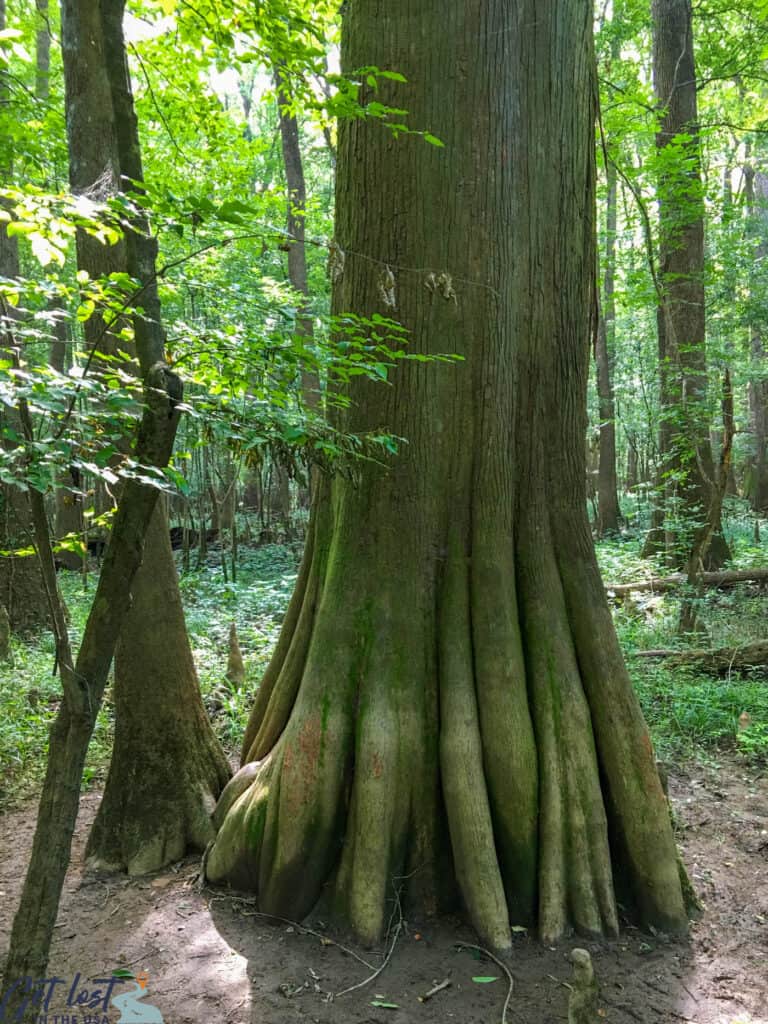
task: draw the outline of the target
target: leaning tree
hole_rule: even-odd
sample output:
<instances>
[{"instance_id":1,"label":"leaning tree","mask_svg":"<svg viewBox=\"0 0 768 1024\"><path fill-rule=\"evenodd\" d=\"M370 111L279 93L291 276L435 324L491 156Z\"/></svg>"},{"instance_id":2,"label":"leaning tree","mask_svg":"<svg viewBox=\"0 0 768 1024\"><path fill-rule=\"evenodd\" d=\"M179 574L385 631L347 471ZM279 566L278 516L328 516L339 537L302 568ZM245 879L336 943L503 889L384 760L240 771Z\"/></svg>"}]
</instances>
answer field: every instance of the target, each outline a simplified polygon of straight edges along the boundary
<instances>
[{"instance_id":1,"label":"leaning tree","mask_svg":"<svg viewBox=\"0 0 768 1024\"><path fill-rule=\"evenodd\" d=\"M584 446L590 322L594 314L594 78L591 5L587 1L453 0L442 2L356 0L344 7L343 68L360 79L360 98L407 109L411 133L397 136L374 118L342 123L339 137L334 306L338 314L395 316L408 329L413 354L458 353L460 365L399 364L388 387L354 384L347 424L357 431L382 428L408 440L390 466L368 463L354 480L337 478L317 488L304 562L277 648L260 689L244 742L244 764L216 809L221 831L207 858L207 877L256 890L262 911L301 918L323 898L366 941L380 936L394 884L426 912L446 905L457 891L482 940L502 950L510 946L510 922L534 925L549 940L574 927L587 934L613 934L620 904L639 922L678 932L686 927L685 903L670 819L647 731L622 660L598 572L586 516ZM443 145L429 145L416 128L435 134ZM375 69L398 72L406 82L378 75Z\"/></svg>"}]
</instances>

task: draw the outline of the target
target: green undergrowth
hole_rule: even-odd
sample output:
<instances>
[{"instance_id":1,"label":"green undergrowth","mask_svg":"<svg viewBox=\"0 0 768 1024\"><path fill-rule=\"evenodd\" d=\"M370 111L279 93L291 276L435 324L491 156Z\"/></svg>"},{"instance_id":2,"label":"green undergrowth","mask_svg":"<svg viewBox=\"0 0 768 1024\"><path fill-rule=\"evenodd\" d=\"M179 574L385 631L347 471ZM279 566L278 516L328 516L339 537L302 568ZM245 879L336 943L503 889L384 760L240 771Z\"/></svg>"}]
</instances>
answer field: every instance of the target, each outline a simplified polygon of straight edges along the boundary
<instances>
[{"instance_id":1,"label":"green undergrowth","mask_svg":"<svg viewBox=\"0 0 768 1024\"><path fill-rule=\"evenodd\" d=\"M190 639L204 700L219 735L228 750L237 752L259 680L273 648L297 574L300 553L296 548L268 546L240 550L235 582L222 567L220 554L213 551L206 566L182 575L180 583ZM0 665L0 810L15 805L37 792L45 769L48 730L58 708L61 693L59 676L53 676L54 646L50 632L24 641L13 639L13 665ZM113 733L113 711L109 686L88 755L84 781L86 787L103 784L108 766ZM58 580L70 613L70 634L76 650L96 585L95 573L89 577L85 588L78 574L62 572ZM237 691L225 681L230 625L235 620L246 671L246 683Z\"/></svg>"},{"instance_id":2,"label":"green undergrowth","mask_svg":"<svg viewBox=\"0 0 768 1024\"><path fill-rule=\"evenodd\" d=\"M639 658L637 652L653 648L735 646L768 637L764 594L752 586L706 593L699 610L706 634L683 643L676 635L680 596L640 594L614 608L614 618L627 663L660 757L669 761L693 758L713 759L726 749L754 762L768 762L768 679L765 672L718 678L686 668L669 668L664 661ZM241 549L235 581L221 565L221 554L213 550L205 567L181 575L181 587L190 638L204 699L218 734L229 751L237 752L259 681L275 642L297 576L299 547L266 546ZM37 792L44 772L48 730L60 698L60 679L52 674L55 654L51 635L25 641L14 640L14 665L0 665L0 808L11 806ZM664 573L661 564L640 558L646 521L633 504L624 510L635 516L621 536L599 542L598 557L606 582L622 583ZM753 518L740 503L730 503L726 530L736 568L768 566L768 523L760 523L760 540L756 542ZM103 783L108 765L113 729L113 715L109 688L87 759L85 786ZM96 577L91 576L85 589L77 574L61 573L60 582L71 614L71 635L76 647L93 594ZM248 677L238 690L225 681L230 623L235 621Z\"/></svg>"},{"instance_id":3,"label":"green undergrowth","mask_svg":"<svg viewBox=\"0 0 768 1024\"><path fill-rule=\"evenodd\" d=\"M685 639L676 635L680 608L680 591L667 594L638 593L613 607L614 620L627 664L660 758L671 761L693 758L710 759L726 749L755 762L768 762L768 669L720 678L686 667L669 667L665 661L638 657L640 650L736 647L768 637L765 591L746 584L727 591L708 590L696 604L702 633ZM641 553L648 518L631 502L623 507L630 521L620 537L608 538L597 543L597 555L605 582L618 584L667 574L660 561L643 559ZM728 568L745 569L768 567L768 521L759 521L759 540L755 536L755 519L744 503L730 498L726 511L725 532L733 557Z\"/></svg>"}]
</instances>

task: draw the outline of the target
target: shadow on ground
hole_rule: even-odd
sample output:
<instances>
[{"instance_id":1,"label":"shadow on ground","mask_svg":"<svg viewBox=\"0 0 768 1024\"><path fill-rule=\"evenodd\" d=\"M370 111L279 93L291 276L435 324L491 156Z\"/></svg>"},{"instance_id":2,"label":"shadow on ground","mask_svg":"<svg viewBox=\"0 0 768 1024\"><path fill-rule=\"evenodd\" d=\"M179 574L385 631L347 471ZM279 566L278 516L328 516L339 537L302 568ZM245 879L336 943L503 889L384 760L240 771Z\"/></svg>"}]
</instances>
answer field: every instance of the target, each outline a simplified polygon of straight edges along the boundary
<instances>
[{"instance_id":1,"label":"shadow on ground","mask_svg":"<svg viewBox=\"0 0 768 1024\"><path fill-rule=\"evenodd\" d=\"M507 989L506 975L495 965L456 945L473 942L473 934L457 920L405 923L384 969L376 979L342 996L337 993L366 981L382 963L382 951L344 950L334 943L339 937L315 919L315 935L296 925L267 921L246 898L197 889L198 859L191 858L151 878L95 877L83 871L83 847L98 801L97 793L83 797L74 852L52 950L51 971L61 977L103 977L119 966L149 974L147 1001L159 1008L167 1024L290 1024L295 1021L319 1024L499 1024ZM601 1020L622 1024L768 1024L768 786L765 775L734 760L716 768L691 767L672 776L671 789L684 857L706 908L702 919L694 924L689 942L677 943L629 929L616 944L571 943L548 949L520 934L508 965L515 979L507 1017L509 1024L547 1024L567 1020L569 953L574 944L590 948L601 989ZM0 817L0 964L3 957L31 843L35 808L29 806ZM445 980L451 982L424 1003L418 999ZM473 977L497 977L496 981L478 984ZM117 1024L118 1014L111 1011L108 1024ZM397 1004L390 1008L374 1006L377 1001Z\"/></svg>"}]
</instances>

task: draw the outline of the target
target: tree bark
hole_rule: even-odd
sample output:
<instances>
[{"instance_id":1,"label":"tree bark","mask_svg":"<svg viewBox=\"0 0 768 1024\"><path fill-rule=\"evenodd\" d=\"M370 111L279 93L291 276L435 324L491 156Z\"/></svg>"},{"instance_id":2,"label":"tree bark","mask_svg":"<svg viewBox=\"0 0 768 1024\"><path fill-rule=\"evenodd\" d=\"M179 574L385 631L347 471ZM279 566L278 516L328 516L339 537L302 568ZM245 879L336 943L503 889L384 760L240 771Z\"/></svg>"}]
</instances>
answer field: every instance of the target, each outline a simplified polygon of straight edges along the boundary
<instances>
[{"instance_id":1,"label":"tree bark","mask_svg":"<svg viewBox=\"0 0 768 1024\"><path fill-rule=\"evenodd\" d=\"M292 98L284 70L277 64L273 70L276 88L283 160L288 196L287 218L286 227L288 238L288 274L292 288L304 298L297 312L297 333L308 338L313 337L312 320L307 307L307 300L309 296L305 240L306 236L306 189L300 143L298 120L291 106Z\"/></svg>"},{"instance_id":2,"label":"tree bark","mask_svg":"<svg viewBox=\"0 0 768 1024\"><path fill-rule=\"evenodd\" d=\"M39 100L47 102L50 95L50 43L51 39L49 9L49 0L35 0L35 5L37 17L36 36L36 60L35 97Z\"/></svg>"},{"instance_id":3,"label":"tree bark","mask_svg":"<svg viewBox=\"0 0 768 1024\"><path fill-rule=\"evenodd\" d=\"M722 408L723 428L723 438L717 477L714 485L710 490L710 503L704 522L695 532L686 570L687 590L681 605L678 631L682 634L691 633L698 629L698 601L703 589L702 577L709 550L717 525L721 520L721 512L731 470L733 442L735 431L733 395L730 373L726 368L723 383Z\"/></svg>"},{"instance_id":4,"label":"tree bark","mask_svg":"<svg viewBox=\"0 0 768 1024\"><path fill-rule=\"evenodd\" d=\"M27 998L34 979L44 977L77 815L84 763L118 636L129 606L132 583L142 558L144 540L159 492L130 479L124 486L98 586L76 662L61 664L63 699L50 736L48 762L31 857L19 907L12 927L10 948L4 972L6 988L4 1008L7 1019L36 1021L38 1014ZM64 0L62 7L62 34L70 141L87 142L94 125L106 131L112 124L105 99L110 93L105 71L104 41L97 6L89 0ZM179 414L171 395L180 389L181 382L170 373L164 360L164 335L157 319L147 328L145 320L137 316L135 326L136 347L145 388L145 406L137 438L136 457L141 464L165 467L171 455ZM138 235L131 241L142 255L131 268L142 283L144 309L158 309L153 249ZM114 164L99 161L99 182L114 184ZM104 135L93 135L93 144L102 158L114 158ZM87 153L83 161L73 160L74 173L82 174L88 162ZM38 536L48 530L44 514L37 526ZM87 87L96 89L89 102ZM92 255L87 245L78 250Z\"/></svg>"},{"instance_id":5,"label":"tree bark","mask_svg":"<svg viewBox=\"0 0 768 1024\"><path fill-rule=\"evenodd\" d=\"M225 757L212 731L202 702L186 631L164 507L159 502L145 537L145 559L132 588L132 603L121 630L115 657L114 703L116 720L114 748L106 787L85 851L92 866L106 870L126 870L130 875L155 871L181 858L189 848L202 850L215 837L211 817L217 800L231 773Z\"/></svg>"},{"instance_id":6,"label":"tree bark","mask_svg":"<svg viewBox=\"0 0 768 1024\"><path fill-rule=\"evenodd\" d=\"M300 919L324 896L361 939L374 942L385 928L393 886L405 879L403 898L427 911L443 908L457 891L485 946L510 949L510 923L536 926L547 941L573 927L588 935L616 933L619 900L635 920L679 932L687 926L673 835L650 741L618 647L594 554L585 507L585 438L590 319L594 309L594 73L589 4L450 0L442 5L356 0L343 16L342 66L347 70L368 66L397 69L408 82L380 81L376 100L408 110L411 125L432 131L445 145L432 147L416 134L393 139L383 124L353 119L340 125L336 232L347 261L332 298L335 313L395 315L409 330L409 350L420 355L455 351L466 360L459 366L400 363L388 388L355 378L343 426L354 431L386 429L409 440L391 465L362 464L358 482L338 477L317 487L304 562L279 642L260 689L244 741L244 766L225 792L215 815L222 827L206 861L208 878L254 889L261 910Z\"/></svg>"}]
</instances>

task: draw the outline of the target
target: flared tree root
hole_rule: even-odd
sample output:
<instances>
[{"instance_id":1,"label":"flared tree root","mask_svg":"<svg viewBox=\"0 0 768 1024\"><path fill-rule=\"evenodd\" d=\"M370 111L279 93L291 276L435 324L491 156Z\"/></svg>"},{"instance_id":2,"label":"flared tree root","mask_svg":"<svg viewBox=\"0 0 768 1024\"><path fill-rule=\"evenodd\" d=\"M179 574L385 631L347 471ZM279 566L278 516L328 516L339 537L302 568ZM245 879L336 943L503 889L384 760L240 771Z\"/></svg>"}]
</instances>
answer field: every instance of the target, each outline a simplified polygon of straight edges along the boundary
<instances>
[{"instance_id":1,"label":"flared tree root","mask_svg":"<svg viewBox=\"0 0 768 1024\"><path fill-rule=\"evenodd\" d=\"M374 943L385 929L393 883L403 885L405 897L430 913L461 901L482 942L499 951L511 948L511 925L533 926L548 943L574 929L585 936L616 935L620 904L631 920L675 933L686 930L687 920L672 829L649 738L619 651L587 533L580 546L538 526L515 544L478 525L470 543L454 533L432 585L417 590L409 553L392 560L381 545L381 561L361 579L355 542L320 545L320 527L313 530L284 630L249 723L241 769L222 794L214 819L221 829L207 859L208 880L257 892L261 910L300 920L324 897L363 942Z\"/></svg>"}]
</instances>

